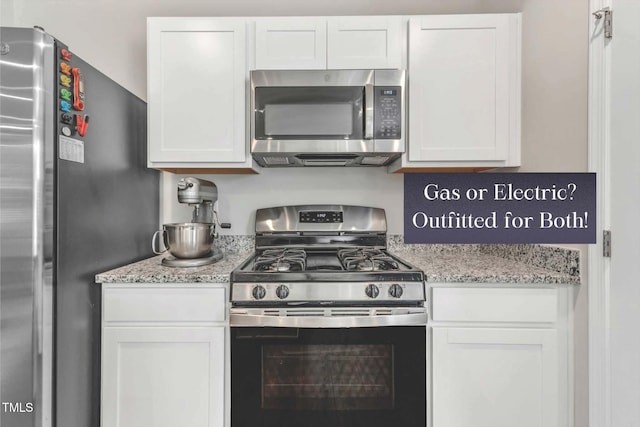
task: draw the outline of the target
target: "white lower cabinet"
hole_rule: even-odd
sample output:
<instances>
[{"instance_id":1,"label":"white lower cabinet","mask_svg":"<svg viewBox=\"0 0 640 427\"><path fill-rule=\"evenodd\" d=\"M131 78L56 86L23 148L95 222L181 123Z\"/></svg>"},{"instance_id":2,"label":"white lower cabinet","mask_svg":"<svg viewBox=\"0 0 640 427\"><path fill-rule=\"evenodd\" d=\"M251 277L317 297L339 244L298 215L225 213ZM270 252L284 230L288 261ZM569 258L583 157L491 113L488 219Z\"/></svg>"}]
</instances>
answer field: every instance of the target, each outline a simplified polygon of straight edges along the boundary
<instances>
[{"instance_id":1,"label":"white lower cabinet","mask_svg":"<svg viewBox=\"0 0 640 427\"><path fill-rule=\"evenodd\" d=\"M103 285L102 361L101 398L101 427L173 427L178 426L201 427L224 427L228 412L225 406L228 389L228 359L227 354L228 326L225 322L224 309L226 304L225 289L203 285L183 288L156 285L145 287ZM211 305L210 312L223 315L203 316L207 305ZM194 303L192 308L179 306L186 302ZM173 311L167 303L171 300L177 305Z\"/></svg>"},{"instance_id":2,"label":"white lower cabinet","mask_svg":"<svg viewBox=\"0 0 640 427\"><path fill-rule=\"evenodd\" d=\"M556 382L558 371L558 355L555 330L530 329L474 328L436 327L432 330L433 394L433 427L460 427L464 426L487 427L544 427L557 425L558 388Z\"/></svg>"},{"instance_id":3,"label":"white lower cabinet","mask_svg":"<svg viewBox=\"0 0 640 427\"><path fill-rule=\"evenodd\" d=\"M103 426L126 427L152 426L157 427L172 427L181 425L195 427L224 427L224 409L221 405L224 401L224 349L224 327L105 327L103 331L103 397L102 402Z\"/></svg>"},{"instance_id":4,"label":"white lower cabinet","mask_svg":"<svg viewBox=\"0 0 640 427\"><path fill-rule=\"evenodd\" d=\"M454 286L442 285L431 288L432 308L428 332L431 358L429 364L430 427L568 427L572 425L572 350L570 327L572 315L570 288L550 288L490 286Z\"/></svg>"}]
</instances>

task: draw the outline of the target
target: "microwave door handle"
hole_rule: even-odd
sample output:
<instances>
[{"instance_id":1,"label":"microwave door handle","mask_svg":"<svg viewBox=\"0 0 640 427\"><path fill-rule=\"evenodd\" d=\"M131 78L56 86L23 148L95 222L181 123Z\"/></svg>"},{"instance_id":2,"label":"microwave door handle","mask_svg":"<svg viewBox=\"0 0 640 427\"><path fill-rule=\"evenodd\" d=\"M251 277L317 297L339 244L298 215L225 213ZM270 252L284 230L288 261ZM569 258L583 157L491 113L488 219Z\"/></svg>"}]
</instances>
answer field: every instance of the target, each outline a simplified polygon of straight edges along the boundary
<instances>
[{"instance_id":1,"label":"microwave door handle","mask_svg":"<svg viewBox=\"0 0 640 427\"><path fill-rule=\"evenodd\" d=\"M364 91L365 108L364 129L364 139L373 139L374 127L374 88L373 84L365 84Z\"/></svg>"}]
</instances>

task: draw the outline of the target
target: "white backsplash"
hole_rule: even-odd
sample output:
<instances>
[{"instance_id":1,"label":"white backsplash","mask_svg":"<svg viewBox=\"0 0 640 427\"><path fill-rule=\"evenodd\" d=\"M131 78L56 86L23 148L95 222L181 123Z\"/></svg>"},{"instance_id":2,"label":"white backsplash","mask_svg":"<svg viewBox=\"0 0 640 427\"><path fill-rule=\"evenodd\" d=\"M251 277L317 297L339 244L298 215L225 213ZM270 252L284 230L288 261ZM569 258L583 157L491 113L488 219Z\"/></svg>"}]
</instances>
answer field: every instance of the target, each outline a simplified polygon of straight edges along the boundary
<instances>
[{"instance_id":1,"label":"white backsplash","mask_svg":"<svg viewBox=\"0 0 640 427\"><path fill-rule=\"evenodd\" d=\"M324 168L262 168L260 174L243 175L231 174L203 175L191 175L214 182L218 188L218 209L220 222L232 223L232 229L219 229L220 235L254 235L254 222L256 209L276 206L306 204L336 204L370 206L386 209L389 234L403 234L403 174L388 174L385 167L343 168ZM164 172L161 181L161 204L160 223L185 222L191 219L192 207L177 203L176 184L180 178L188 175L171 174Z\"/></svg>"}]
</instances>

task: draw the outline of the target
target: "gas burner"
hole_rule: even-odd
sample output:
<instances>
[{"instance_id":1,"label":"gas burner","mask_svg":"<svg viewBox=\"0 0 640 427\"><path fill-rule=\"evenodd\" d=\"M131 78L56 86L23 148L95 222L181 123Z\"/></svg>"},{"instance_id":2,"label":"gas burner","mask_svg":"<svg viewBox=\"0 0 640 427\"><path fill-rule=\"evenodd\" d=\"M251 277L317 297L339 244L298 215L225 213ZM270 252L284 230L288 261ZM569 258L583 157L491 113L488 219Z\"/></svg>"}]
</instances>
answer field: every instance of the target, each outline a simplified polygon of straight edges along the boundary
<instances>
[{"instance_id":1,"label":"gas burner","mask_svg":"<svg viewBox=\"0 0 640 427\"><path fill-rule=\"evenodd\" d=\"M306 264L306 254L304 250L300 249L266 249L256 258L254 267L255 271L270 272L304 271Z\"/></svg>"},{"instance_id":2,"label":"gas burner","mask_svg":"<svg viewBox=\"0 0 640 427\"><path fill-rule=\"evenodd\" d=\"M342 249L338 251L338 256L346 270L351 271L375 271L398 270L399 268L398 263L384 252L378 249L362 248L356 248L354 249Z\"/></svg>"},{"instance_id":3,"label":"gas burner","mask_svg":"<svg viewBox=\"0 0 640 427\"><path fill-rule=\"evenodd\" d=\"M374 306L423 306L425 301L424 284L424 273L386 250L387 242L385 213L383 209L358 206L326 205L302 205L259 209L256 213L256 231L255 244L256 252L231 273L231 302L234 307L282 307L292 305L306 305L325 308L334 305L348 307Z\"/></svg>"}]
</instances>

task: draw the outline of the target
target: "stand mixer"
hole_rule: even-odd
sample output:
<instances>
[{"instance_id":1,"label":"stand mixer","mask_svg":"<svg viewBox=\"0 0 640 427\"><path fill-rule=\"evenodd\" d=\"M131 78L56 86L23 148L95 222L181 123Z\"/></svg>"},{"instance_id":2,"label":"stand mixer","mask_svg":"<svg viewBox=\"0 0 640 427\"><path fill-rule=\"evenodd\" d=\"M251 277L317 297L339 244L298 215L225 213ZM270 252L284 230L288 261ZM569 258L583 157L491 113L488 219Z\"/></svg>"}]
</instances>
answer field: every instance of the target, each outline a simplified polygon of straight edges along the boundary
<instances>
[{"instance_id":1,"label":"stand mixer","mask_svg":"<svg viewBox=\"0 0 640 427\"><path fill-rule=\"evenodd\" d=\"M184 203L193 207L192 222L197 223L215 223L214 212L213 206L218 199L218 193L216 185L212 182L192 177L188 177L179 179L177 186L178 203Z\"/></svg>"},{"instance_id":2,"label":"stand mixer","mask_svg":"<svg viewBox=\"0 0 640 427\"><path fill-rule=\"evenodd\" d=\"M223 255L220 249L216 248L214 244L216 233L216 214L214 206L218 199L218 193L216 185L212 182L192 177L186 177L179 180L177 184L177 194L179 203L183 203L193 207L191 223L164 224L162 232L166 249L172 254L162 259L162 265L173 267L196 267L211 264L221 259ZM155 253L162 253L155 250L155 234L151 245Z\"/></svg>"}]
</instances>

